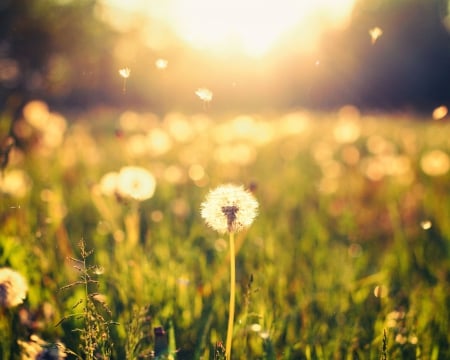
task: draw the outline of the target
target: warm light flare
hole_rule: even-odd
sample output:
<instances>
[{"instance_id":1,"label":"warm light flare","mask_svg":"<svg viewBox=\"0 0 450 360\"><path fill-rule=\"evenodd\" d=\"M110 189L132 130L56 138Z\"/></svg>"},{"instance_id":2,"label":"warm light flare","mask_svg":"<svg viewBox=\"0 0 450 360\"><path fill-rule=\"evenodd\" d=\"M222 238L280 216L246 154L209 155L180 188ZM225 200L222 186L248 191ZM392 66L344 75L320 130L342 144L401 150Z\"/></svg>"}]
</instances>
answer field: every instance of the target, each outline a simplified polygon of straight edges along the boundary
<instances>
[{"instance_id":1,"label":"warm light flare","mask_svg":"<svg viewBox=\"0 0 450 360\"><path fill-rule=\"evenodd\" d=\"M174 19L172 23L180 37L197 47L212 49L240 49L249 55L256 56L262 55L272 48L280 38L292 31L299 31L298 38L310 40L309 37L315 37L326 27L334 26L346 20L353 8L354 0L324 0L311 2L305 1L283 0L268 0L263 2L256 0L248 0L244 2L237 0L231 0L220 2L205 0L177 0L174 7Z\"/></svg>"}]
</instances>

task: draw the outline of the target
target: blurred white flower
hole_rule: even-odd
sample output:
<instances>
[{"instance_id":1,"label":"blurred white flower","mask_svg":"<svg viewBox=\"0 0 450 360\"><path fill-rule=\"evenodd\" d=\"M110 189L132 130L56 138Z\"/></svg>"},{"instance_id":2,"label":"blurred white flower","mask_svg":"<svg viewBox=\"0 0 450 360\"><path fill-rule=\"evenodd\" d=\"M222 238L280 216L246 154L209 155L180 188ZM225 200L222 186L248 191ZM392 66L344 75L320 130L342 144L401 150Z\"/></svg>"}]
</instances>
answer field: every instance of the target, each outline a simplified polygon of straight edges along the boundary
<instances>
[{"instance_id":1,"label":"blurred white flower","mask_svg":"<svg viewBox=\"0 0 450 360\"><path fill-rule=\"evenodd\" d=\"M125 166L120 171L117 180L117 193L121 196L141 201L151 198L154 193L156 185L155 177L147 170L141 167L131 166Z\"/></svg>"},{"instance_id":2,"label":"blurred white flower","mask_svg":"<svg viewBox=\"0 0 450 360\"><path fill-rule=\"evenodd\" d=\"M22 303L26 297L28 289L27 283L24 277L18 272L10 268L0 268L0 307L10 308L18 305Z\"/></svg>"}]
</instances>

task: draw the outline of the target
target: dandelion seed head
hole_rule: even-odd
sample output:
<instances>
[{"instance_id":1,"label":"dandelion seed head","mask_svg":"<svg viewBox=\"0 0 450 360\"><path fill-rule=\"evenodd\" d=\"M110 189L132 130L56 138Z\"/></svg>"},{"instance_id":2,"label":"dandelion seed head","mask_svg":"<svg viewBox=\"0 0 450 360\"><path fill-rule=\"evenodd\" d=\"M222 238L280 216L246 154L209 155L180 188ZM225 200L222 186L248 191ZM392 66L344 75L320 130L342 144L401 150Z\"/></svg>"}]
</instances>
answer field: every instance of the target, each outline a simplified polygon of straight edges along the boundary
<instances>
[{"instance_id":1,"label":"dandelion seed head","mask_svg":"<svg viewBox=\"0 0 450 360\"><path fill-rule=\"evenodd\" d=\"M0 307L11 308L23 303L27 293L28 287L25 278L21 274L14 270L10 268L0 268Z\"/></svg>"},{"instance_id":2,"label":"dandelion seed head","mask_svg":"<svg viewBox=\"0 0 450 360\"><path fill-rule=\"evenodd\" d=\"M258 207L258 203L251 193L243 188L244 187L231 184L226 184L218 187L210 191L205 200L201 205L201 214L207 225L220 233L233 232L238 232L250 226L257 214Z\"/></svg>"},{"instance_id":3,"label":"dandelion seed head","mask_svg":"<svg viewBox=\"0 0 450 360\"><path fill-rule=\"evenodd\" d=\"M127 198L131 198L136 200L141 201L148 199L152 197L154 193L156 185L156 181L153 175L147 170L143 168L134 166L126 166L121 169L118 176L117 181L117 192L122 196Z\"/></svg>"}]
</instances>

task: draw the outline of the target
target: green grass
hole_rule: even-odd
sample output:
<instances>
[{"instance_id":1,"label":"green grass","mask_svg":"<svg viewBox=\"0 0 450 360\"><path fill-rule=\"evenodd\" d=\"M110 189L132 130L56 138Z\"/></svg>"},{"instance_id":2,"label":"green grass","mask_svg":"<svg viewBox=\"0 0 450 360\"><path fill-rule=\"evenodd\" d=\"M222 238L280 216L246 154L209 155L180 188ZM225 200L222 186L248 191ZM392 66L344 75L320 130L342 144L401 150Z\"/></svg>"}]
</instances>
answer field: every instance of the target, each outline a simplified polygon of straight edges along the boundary
<instances>
[{"instance_id":1,"label":"green grass","mask_svg":"<svg viewBox=\"0 0 450 360\"><path fill-rule=\"evenodd\" d=\"M357 122L358 133L346 143L336 138L337 114L305 114L307 120L297 117L292 122L298 131L283 131L283 114L258 114L253 121L235 121L232 116L211 117L207 122L198 117L186 117L187 130L178 130L176 123L150 121L144 114L138 114L136 126L120 129L118 114L86 113L83 120L70 119L63 142L48 151L39 139L46 129L32 130L33 136L22 139L21 148L13 153L3 176L13 169L24 169L32 185L22 199L10 194L0 194L0 266L8 266L20 272L30 284L25 304L1 313L2 328L10 334L11 342L0 341L2 348L10 347L14 359L20 359L17 340L26 340L34 333L49 343L60 341L80 356L80 329L83 320L68 316L85 294L78 287L58 290L78 279L79 274L68 257L80 258L80 239L92 253L85 261L102 268L95 291L103 295L111 314L109 332L113 359L138 358L138 353L149 354L155 347L153 328L163 326L169 339L167 359L213 359L222 357L219 342L225 343L228 315L229 283L227 238L206 227L198 210L209 189L228 181L251 186L260 206L258 217L247 231L236 235L236 309L232 359L449 359L450 197L450 172L432 177L423 171L420 159L430 150L439 149L450 155L450 125L446 122L390 116L364 117ZM142 166L154 174L158 183L153 197L138 204L99 194L96 187L104 173L117 170L126 165ZM139 154L130 152L129 140L137 135L145 135L157 127L165 130L173 144L163 155L148 149ZM424 230L423 221L431 221L432 227ZM137 235L137 245L126 241ZM375 296L376 286L381 287L381 296ZM179 178L169 175L179 171Z\"/></svg>"}]
</instances>

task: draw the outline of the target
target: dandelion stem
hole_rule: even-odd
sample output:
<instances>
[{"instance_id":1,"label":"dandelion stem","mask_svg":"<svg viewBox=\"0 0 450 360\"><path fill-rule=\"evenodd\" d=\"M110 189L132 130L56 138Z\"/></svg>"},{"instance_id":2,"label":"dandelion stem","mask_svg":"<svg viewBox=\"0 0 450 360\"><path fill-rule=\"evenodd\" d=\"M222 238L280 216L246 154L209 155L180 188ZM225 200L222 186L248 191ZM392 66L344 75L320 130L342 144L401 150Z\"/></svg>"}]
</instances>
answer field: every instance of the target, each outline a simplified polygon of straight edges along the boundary
<instances>
[{"instance_id":1,"label":"dandelion stem","mask_svg":"<svg viewBox=\"0 0 450 360\"><path fill-rule=\"evenodd\" d=\"M229 240L230 248L230 290L229 311L228 326L227 330L226 351L226 359L229 360L231 359L231 350L233 331L235 304L235 255L234 236L234 232L230 232Z\"/></svg>"}]
</instances>

